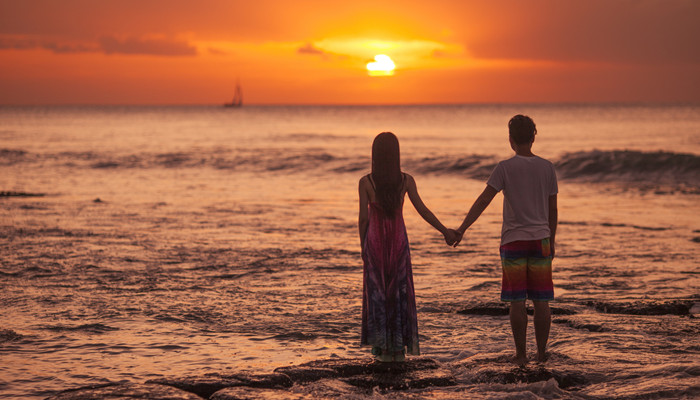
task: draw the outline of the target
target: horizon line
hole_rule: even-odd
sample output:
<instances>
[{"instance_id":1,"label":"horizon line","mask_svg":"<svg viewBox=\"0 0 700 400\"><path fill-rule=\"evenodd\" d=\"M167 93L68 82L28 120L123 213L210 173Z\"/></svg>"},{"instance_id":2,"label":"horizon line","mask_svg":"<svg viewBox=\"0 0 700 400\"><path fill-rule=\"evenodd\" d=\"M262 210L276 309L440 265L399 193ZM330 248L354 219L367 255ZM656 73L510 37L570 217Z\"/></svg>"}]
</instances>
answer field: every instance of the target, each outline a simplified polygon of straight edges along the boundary
<instances>
[{"instance_id":1,"label":"horizon line","mask_svg":"<svg viewBox=\"0 0 700 400\"><path fill-rule=\"evenodd\" d=\"M519 105L552 106L560 105L565 106L606 105L615 106L661 106L700 105L700 101L677 100L679 101L564 101L506 102L442 102L420 103L254 103L244 104L241 108L252 107L371 107L408 107L431 106L515 106ZM0 107L223 107L223 103L0 103Z\"/></svg>"}]
</instances>

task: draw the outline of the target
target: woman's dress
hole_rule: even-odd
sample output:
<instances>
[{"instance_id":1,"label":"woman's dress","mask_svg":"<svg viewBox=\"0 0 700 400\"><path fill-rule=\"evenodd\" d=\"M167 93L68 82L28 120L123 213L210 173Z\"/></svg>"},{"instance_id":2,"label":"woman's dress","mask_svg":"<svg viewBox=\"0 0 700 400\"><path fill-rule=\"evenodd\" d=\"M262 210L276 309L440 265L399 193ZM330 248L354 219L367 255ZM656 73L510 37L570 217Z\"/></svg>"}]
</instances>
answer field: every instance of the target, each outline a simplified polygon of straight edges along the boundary
<instances>
[{"instance_id":1,"label":"woman's dress","mask_svg":"<svg viewBox=\"0 0 700 400\"><path fill-rule=\"evenodd\" d=\"M393 216L387 216L378 203L369 202L369 222L362 250L362 256L364 264L362 326L361 344L371 346L375 354L396 354L405 350L407 354L419 355L419 345L417 323L417 314L408 239L401 209L397 210Z\"/></svg>"}]
</instances>

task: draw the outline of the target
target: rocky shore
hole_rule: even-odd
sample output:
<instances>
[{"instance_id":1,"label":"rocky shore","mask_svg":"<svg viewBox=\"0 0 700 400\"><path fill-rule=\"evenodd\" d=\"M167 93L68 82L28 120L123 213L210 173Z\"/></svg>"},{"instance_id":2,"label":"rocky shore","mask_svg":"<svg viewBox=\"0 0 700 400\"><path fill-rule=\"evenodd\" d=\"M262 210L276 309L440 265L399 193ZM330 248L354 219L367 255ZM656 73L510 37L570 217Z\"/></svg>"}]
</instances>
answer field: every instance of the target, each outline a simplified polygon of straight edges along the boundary
<instances>
[{"instance_id":1,"label":"rocky shore","mask_svg":"<svg viewBox=\"0 0 700 400\"><path fill-rule=\"evenodd\" d=\"M223 400L274 399L278 400L297 399L363 398L372 396L377 390L381 393L403 392L441 399L464 398L471 386L482 384L517 384L540 385L555 393L577 391L589 385L607 381L606 377L570 366L577 364L564 354L551 353L551 363L543 365L533 363L526 367L515 367L508 362L507 356L474 356L460 362L444 364L428 357L409 358L405 363L381 363L369 358L317 360L301 364L276 368L273 372L255 373L208 373L200 375L158 378L139 383L131 382L113 383L66 390L52 396L48 400L131 399L198 399ZM589 304L573 304L552 307L553 322L592 332L607 332L612 328L575 319L581 308L592 307L603 313L637 314L658 315L667 314L694 317L700 306L696 299L660 302L597 302ZM506 315L508 309L500 303L474 303L455 311L460 314L485 315ZM3 330L0 335L6 341L16 340L20 336L9 330Z\"/></svg>"},{"instance_id":2,"label":"rocky shore","mask_svg":"<svg viewBox=\"0 0 700 400\"><path fill-rule=\"evenodd\" d=\"M375 390L386 391L420 390L423 395L440 389L448 389L460 384L451 370L433 359L417 357L402 363L381 363L368 358L319 360L293 366L276 368L272 373L260 374L232 373L209 373L204 375L154 379L141 383L110 384L67 390L48 398L47 400L132 399L147 399L154 400L177 399L188 400L192 399L227 400L270 399L282 400L295 399L330 399L349 395L370 396ZM586 383L582 376L547 369L543 367L519 368L492 360L488 360L489 367L474 365L473 382L516 383L552 382L555 387L570 388ZM452 392L459 399L459 390ZM447 393L443 393L440 398L448 398Z\"/></svg>"}]
</instances>

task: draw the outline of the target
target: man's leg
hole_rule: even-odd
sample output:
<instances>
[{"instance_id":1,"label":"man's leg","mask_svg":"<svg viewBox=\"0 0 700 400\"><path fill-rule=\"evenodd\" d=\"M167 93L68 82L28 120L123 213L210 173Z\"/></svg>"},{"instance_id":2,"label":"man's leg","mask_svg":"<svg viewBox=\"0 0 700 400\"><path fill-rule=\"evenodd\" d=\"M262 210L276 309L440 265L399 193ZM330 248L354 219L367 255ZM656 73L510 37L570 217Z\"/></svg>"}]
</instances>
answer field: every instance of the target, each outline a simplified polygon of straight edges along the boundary
<instances>
[{"instance_id":1,"label":"man's leg","mask_svg":"<svg viewBox=\"0 0 700 400\"><path fill-rule=\"evenodd\" d=\"M500 249L503 276L502 281L501 300L510 303L510 321L516 349L516 354L512 361L519 365L523 365L527 363L526 345L527 321L527 316L525 302L527 295L527 242L519 241L503 244Z\"/></svg>"},{"instance_id":2,"label":"man's leg","mask_svg":"<svg viewBox=\"0 0 700 400\"><path fill-rule=\"evenodd\" d=\"M535 333L538 352L538 361L542 362L546 361L546 348L551 325L551 313L548 301L533 301L534 307L534 319Z\"/></svg>"},{"instance_id":3,"label":"man's leg","mask_svg":"<svg viewBox=\"0 0 700 400\"><path fill-rule=\"evenodd\" d=\"M552 258L549 237L537 242L533 242L533 252L528 259L528 298L533 299L534 309L534 318L535 334L538 352L538 361L542 362L546 361L546 350L551 324L551 313L549 303L554 297L552 275Z\"/></svg>"},{"instance_id":4,"label":"man's leg","mask_svg":"<svg viewBox=\"0 0 700 400\"><path fill-rule=\"evenodd\" d=\"M526 309L525 300L521 301L513 301L510 305L510 321L515 344L516 352L513 362L519 365L523 365L527 363L526 344L527 325L528 319Z\"/></svg>"}]
</instances>

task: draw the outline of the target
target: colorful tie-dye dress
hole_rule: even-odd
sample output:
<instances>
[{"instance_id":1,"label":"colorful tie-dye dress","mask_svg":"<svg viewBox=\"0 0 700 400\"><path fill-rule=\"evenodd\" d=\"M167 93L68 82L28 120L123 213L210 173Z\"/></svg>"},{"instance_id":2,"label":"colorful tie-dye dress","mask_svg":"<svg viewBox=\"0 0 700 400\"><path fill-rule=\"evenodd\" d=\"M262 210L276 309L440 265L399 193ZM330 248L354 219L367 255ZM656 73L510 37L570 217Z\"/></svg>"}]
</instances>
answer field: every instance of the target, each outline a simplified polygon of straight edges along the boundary
<instances>
[{"instance_id":1,"label":"colorful tie-dye dress","mask_svg":"<svg viewBox=\"0 0 700 400\"><path fill-rule=\"evenodd\" d=\"M372 201L369 205L369 223L362 251L364 266L362 324L361 345L372 346L373 354L395 354L404 352L408 354L419 355L416 302L412 274L412 267L406 230L401 209L397 210L394 216L387 216L378 203Z\"/></svg>"}]
</instances>

